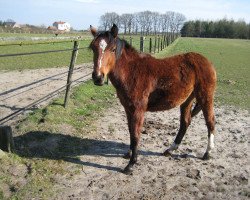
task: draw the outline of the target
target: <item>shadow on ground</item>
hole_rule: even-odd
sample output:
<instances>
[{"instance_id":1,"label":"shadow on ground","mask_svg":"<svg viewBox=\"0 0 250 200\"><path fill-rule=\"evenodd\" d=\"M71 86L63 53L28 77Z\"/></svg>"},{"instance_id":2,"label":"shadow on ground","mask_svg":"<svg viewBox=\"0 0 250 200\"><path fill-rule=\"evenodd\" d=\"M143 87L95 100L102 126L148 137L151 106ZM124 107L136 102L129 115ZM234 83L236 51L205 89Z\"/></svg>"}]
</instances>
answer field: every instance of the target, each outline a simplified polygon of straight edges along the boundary
<instances>
[{"instance_id":1,"label":"shadow on ground","mask_svg":"<svg viewBox=\"0 0 250 200\"><path fill-rule=\"evenodd\" d=\"M19 156L29 158L36 158L56 160L65 160L63 161L99 168L103 168L114 171L121 171L121 169L115 167L102 165L97 163L86 162L79 159L78 156L88 155L89 156L115 157L121 157L129 150L129 145L121 142L102 140L84 138L80 138L75 136L66 135L59 133L53 133L47 132L35 131L33 132L29 132L23 135L17 136L14 139L15 144L16 152ZM147 151L138 152L144 156L160 156L161 154L157 152Z\"/></svg>"}]
</instances>

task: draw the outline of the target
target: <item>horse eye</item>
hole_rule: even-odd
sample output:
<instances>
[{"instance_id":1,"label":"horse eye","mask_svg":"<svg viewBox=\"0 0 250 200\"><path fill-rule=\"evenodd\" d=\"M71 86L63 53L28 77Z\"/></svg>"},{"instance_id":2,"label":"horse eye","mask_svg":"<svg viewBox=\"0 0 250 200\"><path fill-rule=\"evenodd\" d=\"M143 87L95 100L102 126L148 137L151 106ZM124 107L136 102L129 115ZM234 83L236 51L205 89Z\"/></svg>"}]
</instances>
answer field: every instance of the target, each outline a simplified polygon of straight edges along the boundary
<instances>
[{"instance_id":1,"label":"horse eye","mask_svg":"<svg viewBox=\"0 0 250 200\"><path fill-rule=\"evenodd\" d=\"M113 48L112 50L113 54L116 50L116 48Z\"/></svg>"}]
</instances>

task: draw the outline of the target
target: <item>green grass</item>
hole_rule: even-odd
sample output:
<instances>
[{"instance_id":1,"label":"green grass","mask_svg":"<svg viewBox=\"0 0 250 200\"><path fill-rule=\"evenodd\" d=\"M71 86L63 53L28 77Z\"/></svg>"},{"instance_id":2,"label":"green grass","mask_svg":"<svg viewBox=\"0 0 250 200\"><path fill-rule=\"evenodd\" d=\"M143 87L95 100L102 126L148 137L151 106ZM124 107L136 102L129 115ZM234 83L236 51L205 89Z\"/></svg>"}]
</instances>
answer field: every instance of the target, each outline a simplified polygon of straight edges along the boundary
<instances>
[{"instance_id":1,"label":"green grass","mask_svg":"<svg viewBox=\"0 0 250 200\"><path fill-rule=\"evenodd\" d=\"M221 104L226 104L235 106L247 109L250 109L249 87L250 83L250 55L250 40L224 39L193 38L180 38L172 44L172 46L159 54L158 57L163 57L190 51L196 52L200 53L209 59L214 65L216 69L217 73L218 80L217 87L216 100Z\"/></svg>"}]
</instances>

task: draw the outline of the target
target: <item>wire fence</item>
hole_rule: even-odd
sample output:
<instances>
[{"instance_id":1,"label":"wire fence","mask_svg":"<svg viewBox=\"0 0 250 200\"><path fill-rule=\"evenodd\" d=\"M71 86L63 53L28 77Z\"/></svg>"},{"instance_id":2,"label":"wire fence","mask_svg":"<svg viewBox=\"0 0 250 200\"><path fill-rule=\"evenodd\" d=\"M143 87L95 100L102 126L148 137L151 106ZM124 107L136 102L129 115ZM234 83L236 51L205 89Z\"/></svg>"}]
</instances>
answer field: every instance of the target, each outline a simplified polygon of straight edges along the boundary
<instances>
[{"instance_id":1,"label":"wire fence","mask_svg":"<svg viewBox=\"0 0 250 200\"><path fill-rule=\"evenodd\" d=\"M0 125L3 125L28 109L40 103L49 99L66 90L64 103L64 107L66 107L68 101L70 88L73 86L78 85L78 84L87 80L91 78L91 73L85 74L86 75L80 77L73 81L72 80L72 75L78 52L81 49L86 49L89 47L84 47L80 48L79 45L79 41L73 41L74 45L73 48L67 49L61 49L53 50L41 51L22 53L0 54L0 58L7 57L23 56L27 56L37 54L42 54L57 53L67 51L71 51L72 53L71 59L68 71L63 73L52 76L50 78L60 75L68 76L67 83L59 88L50 93L35 101L11 113L6 116L3 116L0 120ZM0 93L0 96L13 92L13 89ZM19 94L15 94L13 95L1 100L7 100L8 98L12 98L18 95ZM49 78L45 78L32 83L31 84L35 84L37 82L41 82ZM20 89L22 89L22 87L26 87L30 84L21 87L15 88L15 90ZM31 44L21 44L24 45L33 45ZM50 45L50 42L46 43ZM35 46L38 43L34 43ZM33 89L39 86L35 86ZM17 45L15 44L9 44L12 45ZM64 42L68 42L70 41L66 41ZM23 96L23 92L19 92L22 93ZM28 89L31 90L31 88Z\"/></svg>"}]
</instances>

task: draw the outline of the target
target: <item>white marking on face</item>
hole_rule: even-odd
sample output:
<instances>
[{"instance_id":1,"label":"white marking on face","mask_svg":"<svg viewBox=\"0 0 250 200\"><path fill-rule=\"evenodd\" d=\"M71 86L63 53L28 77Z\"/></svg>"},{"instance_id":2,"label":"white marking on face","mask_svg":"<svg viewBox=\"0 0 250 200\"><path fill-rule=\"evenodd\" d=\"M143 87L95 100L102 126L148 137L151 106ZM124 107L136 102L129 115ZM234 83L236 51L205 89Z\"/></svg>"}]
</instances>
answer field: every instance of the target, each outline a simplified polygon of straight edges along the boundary
<instances>
[{"instance_id":1,"label":"white marking on face","mask_svg":"<svg viewBox=\"0 0 250 200\"><path fill-rule=\"evenodd\" d=\"M179 145L174 142L172 144L168 149L169 152L170 150L170 152L174 150L177 150L179 146Z\"/></svg>"},{"instance_id":2,"label":"white marking on face","mask_svg":"<svg viewBox=\"0 0 250 200\"><path fill-rule=\"evenodd\" d=\"M99 44L99 46L102 50L102 52L103 54L105 50L107 46L107 45L106 41L103 39L102 39Z\"/></svg>"},{"instance_id":3,"label":"white marking on face","mask_svg":"<svg viewBox=\"0 0 250 200\"><path fill-rule=\"evenodd\" d=\"M102 51L101 52L101 56L99 58L99 70L102 66L102 61L104 52L107 46L107 44L105 40L103 39L102 39L99 44L99 46Z\"/></svg>"}]
</instances>

